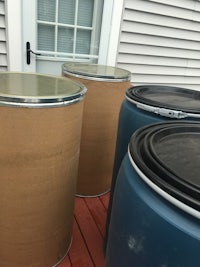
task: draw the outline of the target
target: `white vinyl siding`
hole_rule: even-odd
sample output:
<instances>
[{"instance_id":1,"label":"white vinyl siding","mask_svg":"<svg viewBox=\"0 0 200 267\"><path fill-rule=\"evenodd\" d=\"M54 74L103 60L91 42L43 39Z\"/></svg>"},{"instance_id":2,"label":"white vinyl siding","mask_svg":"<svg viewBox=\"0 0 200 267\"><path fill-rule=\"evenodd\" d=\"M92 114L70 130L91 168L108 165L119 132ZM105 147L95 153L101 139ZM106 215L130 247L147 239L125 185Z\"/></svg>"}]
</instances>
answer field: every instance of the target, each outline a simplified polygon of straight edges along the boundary
<instances>
[{"instance_id":1,"label":"white vinyl siding","mask_svg":"<svg viewBox=\"0 0 200 267\"><path fill-rule=\"evenodd\" d=\"M6 71L7 69L7 54L6 37L6 31L5 14L5 4L4 0L0 0L0 71Z\"/></svg>"},{"instance_id":2,"label":"white vinyl siding","mask_svg":"<svg viewBox=\"0 0 200 267\"><path fill-rule=\"evenodd\" d=\"M132 72L132 83L136 85L141 84L162 84L176 86L180 86L200 90L200 0L178 0L174 1L168 0L124 0L124 10L122 20L117 59L117 66L127 69Z\"/></svg>"}]
</instances>

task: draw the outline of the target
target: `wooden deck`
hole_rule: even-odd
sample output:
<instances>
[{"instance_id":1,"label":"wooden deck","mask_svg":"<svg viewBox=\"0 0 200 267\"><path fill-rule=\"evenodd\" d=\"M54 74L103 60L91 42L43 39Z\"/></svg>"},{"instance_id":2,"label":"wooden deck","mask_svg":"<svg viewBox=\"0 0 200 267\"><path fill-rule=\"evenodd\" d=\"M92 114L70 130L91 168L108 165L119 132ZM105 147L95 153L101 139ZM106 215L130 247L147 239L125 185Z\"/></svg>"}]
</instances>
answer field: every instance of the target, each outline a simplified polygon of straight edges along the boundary
<instances>
[{"instance_id":1,"label":"wooden deck","mask_svg":"<svg viewBox=\"0 0 200 267\"><path fill-rule=\"evenodd\" d=\"M82 198L76 197L75 204L75 209L73 229L73 242L68 254L64 259L58 266L59 267L104 267L105 263L105 259L103 251L103 239L105 231L106 217L107 210L109 198L109 193L102 196L93 198Z\"/></svg>"}]
</instances>

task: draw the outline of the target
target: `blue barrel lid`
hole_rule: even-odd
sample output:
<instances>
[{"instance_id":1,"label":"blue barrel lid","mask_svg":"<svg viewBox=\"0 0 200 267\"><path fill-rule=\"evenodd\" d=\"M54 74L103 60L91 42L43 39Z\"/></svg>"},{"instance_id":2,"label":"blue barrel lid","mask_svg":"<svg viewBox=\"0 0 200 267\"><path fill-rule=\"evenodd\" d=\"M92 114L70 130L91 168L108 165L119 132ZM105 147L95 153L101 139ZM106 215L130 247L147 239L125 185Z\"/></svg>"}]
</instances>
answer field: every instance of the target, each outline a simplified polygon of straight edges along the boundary
<instances>
[{"instance_id":1,"label":"blue barrel lid","mask_svg":"<svg viewBox=\"0 0 200 267\"><path fill-rule=\"evenodd\" d=\"M28 73L2 72L0 75L0 105L18 106L29 107L48 107L68 105L83 99L84 96L87 90L83 84L73 81L69 79L55 76L45 75L32 73Z\"/></svg>"},{"instance_id":2,"label":"blue barrel lid","mask_svg":"<svg viewBox=\"0 0 200 267\"><path fill-rule=\"evenodd\" d=\"M190 117L200 117L200 91L190 89L175 87L156 85L140 85L142 86L137 86L129 88L126 92L126 96L127 100L136 104L140 108L147 110L147 111L156 113L163 116L179 118Z\"/></svg>"},{"instance_id":3,"label":"blue barrel lid","mask_svg":"<svg viewBox=\"0 0 200 267\"><path fill-rule=\"evenodd\" d=\"M183 122L181 121L166 122L154 124L144 127L136 131L131 138L129 148L130 156L139 169L152 183L175 199L200 212L200 163L200 123L188 121Z\"/></svg>"}]
</instances>

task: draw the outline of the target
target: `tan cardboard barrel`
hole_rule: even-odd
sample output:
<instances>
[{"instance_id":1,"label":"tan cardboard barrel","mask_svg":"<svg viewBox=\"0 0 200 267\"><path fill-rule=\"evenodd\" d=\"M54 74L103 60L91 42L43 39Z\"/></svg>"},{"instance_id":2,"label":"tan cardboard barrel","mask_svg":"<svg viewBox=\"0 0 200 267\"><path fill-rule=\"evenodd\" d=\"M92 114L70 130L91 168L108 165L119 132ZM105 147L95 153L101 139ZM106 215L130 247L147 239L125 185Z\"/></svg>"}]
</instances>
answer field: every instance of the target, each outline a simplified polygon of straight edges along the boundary
<instances>
[{"instance_id":1,"label":"tan cardboard barrel","mask_svg":"<svg viewBox=\"0 0 200 267\"><path fill-rule=\"evenodd\" d=\"M80 158L78 179L77 188L77 195L84 196L95 196L100 195L106 192L110 189L112 174L115 148L117 129L118 116L122 100L124 99L125 92L130 86L130 81L131 73L123 69L100 65L80 63L65 63L62 67L62 75L82 83L86 86L88 90L84 105L83 118L83 124L81 140Z\"/></svg>"},{"instance_id":2,"label":"tan cardboard barrel","mask_svg":"<svg viewBox=\"0 0 200 267\"><path fill-rule=\"evenodd\" d=\"M0 155L0 267L47 267L56 265L67 253L71 243L74 203L77 175L81 129L83 102L84 95L86 91L85 87L68 79L35 74L15 73L0 73L0 138L1 142Z\"/></svg>"}]
</instances>

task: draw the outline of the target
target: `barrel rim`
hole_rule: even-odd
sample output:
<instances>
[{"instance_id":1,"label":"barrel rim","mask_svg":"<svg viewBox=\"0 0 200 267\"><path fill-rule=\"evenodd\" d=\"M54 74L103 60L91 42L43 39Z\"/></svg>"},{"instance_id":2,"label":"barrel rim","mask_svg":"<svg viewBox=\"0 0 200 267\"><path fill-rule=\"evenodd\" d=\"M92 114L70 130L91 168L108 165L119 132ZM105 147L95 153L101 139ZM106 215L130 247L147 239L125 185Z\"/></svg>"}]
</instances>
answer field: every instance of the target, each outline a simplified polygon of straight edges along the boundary
<instances>
[{"instance_id":1,"label":"barrel rim","mask_svg":"<svg viewBox=\"0 0 200 267\"><path fill-rule=\"evenodd\" d=\"M63 94L57 96L34 96L12 95L0 93L0 106L4 106L25 107L35 108L44 107L55 107L71 105L84 99L87 89L82 83L78 82L68 79L69 81L75 85L80 88L80 91L68 96ZM61 80L66 81L66 78L58 76L53 75L49 75L37 73L25 72L2 72L0 75L6 74L23 75L32 75L36 76L54 78L57 80Z\"/></svg>"},{"instance_id":2,"label":"barrel rim","mask_svg":"<svg viewBox=\"0 0 200 267\"><path fill-rule=\"evenodd\" d=\"M153 159L154 155L151 155L150 148L144 145L150 143L150 137L161 129L167 129L172 132L174 127L198 127L199 133L200 133L200 122L185 121L187 122L177 121L179 122L164 122L152 124L141 128L136 131L132 136L129 145L129 156L140 171L145 176L146 176L145 180L149 180L153 185L158 187L167 194L171 197L175 198L186 205L200 212L200 198L199 200L200 192L200 188L199 184L195 184L188 182L184 179L174 173L167 169L158 162L156 167Z\"/></svg>"},{"instance_id":3,"label":"barrel rim","mask_svg":"<svg viewBox=\"0 0 200 267\"><path fill-rule=\"evenodd\" d=\"M62 72L64 76L67 75L73 76L74 77L79 78L96 81L107 82L123 82L130 81L131 79L131 72L130 72L127 70L121 68L104 65L96 64L92 64L80 62L72 62L68 63L64 63L62 66ZM122 70L128 74L126 75L125 75L120 78L116 78L112 76L101 75L95 74L97 76L91 76L89 73L80 71L70 70L70 66L73 64L81 65L96 66L102 66L120 70Z\"/></svg>"},{"instance_id":4,"label":"barrel rim","mask_svg":"<svg viewBox=\"0 0 200 267\"><path fill-rule=\"evenodd\" d=\"M200 92L195 90L184 88L178 87L174 87L158 85L154 85L150 84L151 85L147 85L133 86L127 89L125 95L127 101L135 105L139 108L143 110L157 114L162 116L180 119L182 118L191 117L196 118L200 118L200 104L199 106L199 110L197 110L193 108L187 108L176 105L176 106L168 102L167 103L156 101L146 98L141 95L140 94L141 90L147 89L148 87L149 93L152 89L152 92L156 92L156 89L159 93L159 89L165 90L169 93L181 93L190 96L191 100L193 98L195 98L191 96L198 95L200 98Z\"/></svg>"},{"instance_id":5,"label":"barrel rim","mask_svg":"<svg viewBox=\"0 0 200 267\"><path fill-rule=\"evenodd\" d=\"M197 210L189 206L175 198L171 195L159 187L150 180L149 179L141 170L137 165L131 155L129 148L128 149L128 157L131 164L134 169L138 175L140 179L144 181L151 189L163 198L175 206L187 213L198 219L200 219L200 211Z\"/></svg>"}]
</instances>

